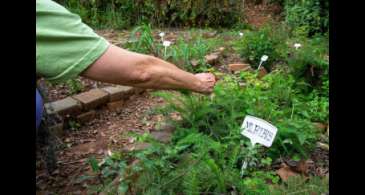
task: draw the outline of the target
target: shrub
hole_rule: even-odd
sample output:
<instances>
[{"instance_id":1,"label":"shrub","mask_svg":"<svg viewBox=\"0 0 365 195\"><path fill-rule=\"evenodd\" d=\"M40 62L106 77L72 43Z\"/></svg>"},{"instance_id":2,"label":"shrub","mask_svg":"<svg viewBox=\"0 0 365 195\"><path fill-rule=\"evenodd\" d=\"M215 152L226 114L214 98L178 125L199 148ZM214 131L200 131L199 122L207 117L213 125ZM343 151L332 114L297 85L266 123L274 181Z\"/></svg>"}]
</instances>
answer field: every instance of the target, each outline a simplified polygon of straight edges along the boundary
<instances>
[{"instance_id":1,"label":"shrub","mask_svg":"<svg viewBox=\"0 0 365 195\"><path fill-rule=\"evenodd\" d=\"M329 26L329 0L286 0L285 3L286 21L288 25L292 27L295 33L296 34L308 36L312 36L317 33L323 33L328 32Z\"/></svg>"},{"instance_id":2,"label":"shrub","mask_svg":"<svg viewBox=\"0 0 365 195\"><path fill-rule=\"evenodd\" d=\"M159 26L197 26L204 27L208 26L215 27L230 27L241 20L243 1L219 0L210 1L200 0L196 0L178 1L180 0L165 1L147 0L141 1L119 0L106 1L106 0L81 1L75 0L57 0L61 3L74 12L80 15L86 23L95 27L106 28L104 27L115 28L124 28L143 23L150 23Z\"/></svg>"},{"instance_id":3,"label":"shrub","mask_svg":"<svg viewBox=\"0 0 365 195\"><path fill-rule=\"evenodd\" d=\"M169 109L179 112L183 120L182 127L188 129L195 129L202 133L209 135L218 140L230 135L240 135L240 126L244 117L250 115L260 117L272 122L283 130L278 132L278 141L270 149L273 158L280 154L285 155L297 153L304 155L312 148L309 147L315 140L316 131L308 118L303 119L301 113L306 110L310 112L308 107L304 110L297 109L294 104L306 103L309 99L302 99L299 93L294 87L295 81L290 75L284 76L283 73L275 71L265 77L263 81L256 79L254 74L248 73L242 73L242 79L248 85L244 90L240 88L237 82L228 77L215 87L214 97L184 95L176 97L172 99L171 95L162 95L169 101L173 102Z\"/></svg>"},{"instance_id":4,"label":"shrub","mask_svg":"<svg viewBox=\"0 0 365 195\"><path fill-rule=\"evenodd\" d=\"M250 63L252 67L257 68L260 62L262 56L265 55L269 56L268 60L263 65L267 70L271 70L272 63L276 61L279 55L275 48L279 43L276 39L272 36L273 32L270 26L266 26L256 31L251 31L245 32L243 38L240 39L240 41L236 42L236 46L239 51L240 55L244 58Z\"/></svg>"},{"instance_id":5,"label":"shrub","mask_svg":"<svg viewBox=\"0 0 365 195\"><path fill-rule=\"evenodd\" d=\"M329 61L325 58L328 54L328 47L326 38L321 37L317 37L303 43L301 48L297 50L293 49L292 48L291 55L287 60L287 63L293 74L297 80L303 80L308 83L313 87L321 87L323 83L328 79Z\"/></svg>"}]
</instances>

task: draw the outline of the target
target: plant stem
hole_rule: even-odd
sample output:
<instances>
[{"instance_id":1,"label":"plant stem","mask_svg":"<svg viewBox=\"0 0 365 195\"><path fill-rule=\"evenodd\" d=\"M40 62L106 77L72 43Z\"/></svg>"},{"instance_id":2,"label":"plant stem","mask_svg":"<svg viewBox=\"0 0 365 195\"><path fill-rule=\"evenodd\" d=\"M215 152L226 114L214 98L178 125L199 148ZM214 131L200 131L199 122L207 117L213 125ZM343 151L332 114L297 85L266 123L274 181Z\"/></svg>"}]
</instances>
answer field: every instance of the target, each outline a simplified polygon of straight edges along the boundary
<instances>
[{"instance_id":1,"label":"plant stem","mask_svg":"<svg viewBox=\"0 0 365 195\"><path fill-rule=\"evenodd\" d=\"M293 115L294 111L295 104L293 103L291 115L290 119L292 120Z\"/></svg>"}]
</instances>

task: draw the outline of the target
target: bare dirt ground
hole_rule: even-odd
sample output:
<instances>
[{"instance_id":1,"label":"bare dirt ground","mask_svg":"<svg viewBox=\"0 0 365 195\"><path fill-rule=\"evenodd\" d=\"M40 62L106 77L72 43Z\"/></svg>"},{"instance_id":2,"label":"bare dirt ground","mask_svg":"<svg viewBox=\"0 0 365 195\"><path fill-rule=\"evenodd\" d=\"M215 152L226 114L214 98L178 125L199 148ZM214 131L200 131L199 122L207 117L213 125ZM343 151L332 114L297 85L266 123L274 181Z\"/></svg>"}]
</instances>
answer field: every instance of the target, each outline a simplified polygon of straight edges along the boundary
<instances>
[{"instance_id":1,"label":"bare dirt ground","mask_svg":"<svg viewBox=\"0 0 365 195\"><path fill-rule=\"evenodd\" d=\"M256 4L252 1L247 1L245 4L244 10L245 18L246 22L251 25L256 27L260 27L268 22L273 22L278 21L282 17L281 15L282 9L279 5L275 4L271 4L265 1L265 0L260 4Z\"/></svg>"},{"instance_id":2,"label":"bare dirt ground","mask_svg":"<svg viewBox=\"0 0 365 195\"><path fill-rule=\"evenodd\" d=\"M39 193L50 194L86 194L86 190L83 186L83 183L77 183L77 179L86 172L90 171L90 168L86 162L89 157L93 156L97 159L101 159L106 155L108 150L127 146L130 142L126 136L124 136L126 132L133 131L139 133L148 132L156 126L162 120L162 116L149 114L152 108L163 104L163 100L157 97L153 97L147 92L143 94L132 96L125 104L120 111L111 111L106 108L97 109L97 115L95 119L88 123L83 125L80 129L72 131L67 129L66 135L60 139L62 148L57 151L57 160L58 168L52 174L48 175L45 169L43 160L37 159L37 186Z\"/></svg>"}]
</instances>

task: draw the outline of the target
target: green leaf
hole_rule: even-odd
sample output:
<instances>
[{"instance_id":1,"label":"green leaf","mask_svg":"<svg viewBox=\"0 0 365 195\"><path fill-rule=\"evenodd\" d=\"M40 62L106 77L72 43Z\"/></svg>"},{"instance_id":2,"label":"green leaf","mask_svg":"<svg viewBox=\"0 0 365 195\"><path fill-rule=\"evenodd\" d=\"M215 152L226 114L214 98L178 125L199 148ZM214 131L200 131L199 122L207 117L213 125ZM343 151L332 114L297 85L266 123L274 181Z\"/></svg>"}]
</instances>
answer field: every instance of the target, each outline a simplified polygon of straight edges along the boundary
<instances>
[{"instance_id":1,"label":"green leaf","mask_svg":"<svg viewBox=\"0 0 365 195\"><path fill-rule=\"evenodd\" d=\"M123 182L122 181L118 187L118 192L122 194L126 194L129 188L128 184L127 184Z\"/></svg>"},{"instance_id":2,"label":"green leaf","mask_svg":"<svg viewBox=\"0 0 365 195\"><path fill-rule=\"evenodd\" d=\"M92 156L92 157L88 159L88 163L89 163L91 167L93 172L97 172L100 171L100 166L99 168L98 162L94 156Z\"/></svg>"}]
</instances>

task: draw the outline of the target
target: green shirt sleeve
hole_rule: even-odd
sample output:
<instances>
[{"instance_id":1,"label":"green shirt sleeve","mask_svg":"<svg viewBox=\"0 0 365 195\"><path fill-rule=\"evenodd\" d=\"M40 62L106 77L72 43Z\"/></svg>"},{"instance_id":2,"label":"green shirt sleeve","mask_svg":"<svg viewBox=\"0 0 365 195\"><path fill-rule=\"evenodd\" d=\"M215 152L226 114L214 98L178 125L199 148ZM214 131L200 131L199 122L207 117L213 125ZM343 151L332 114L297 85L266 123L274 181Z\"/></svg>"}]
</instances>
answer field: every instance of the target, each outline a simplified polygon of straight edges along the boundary
<instances>
[{"instance_id":1,"label":"green shirt sleeve","mask_svg":"<svg viewBox=\"0 0 365 195\"><path fill-rule=\"evenodd\" d=\"M92 29L82 22L79 16L71 13L66 9L60 5L50 0L36 0L36 7L36 68L37 74L54 83L63 82L69 79L76 77L101 56L106 50L110 44L105 39L97 35Z\"/></svg>"}]
</instances>

